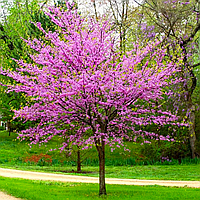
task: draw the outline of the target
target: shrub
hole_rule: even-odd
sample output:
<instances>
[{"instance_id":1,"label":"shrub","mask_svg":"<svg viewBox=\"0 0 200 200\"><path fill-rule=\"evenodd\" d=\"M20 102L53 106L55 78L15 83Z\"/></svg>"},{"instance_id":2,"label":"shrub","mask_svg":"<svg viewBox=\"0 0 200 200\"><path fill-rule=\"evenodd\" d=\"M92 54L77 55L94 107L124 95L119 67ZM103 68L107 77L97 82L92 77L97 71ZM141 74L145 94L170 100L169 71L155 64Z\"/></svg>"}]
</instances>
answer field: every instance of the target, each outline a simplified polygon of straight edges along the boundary
<instances>
[{"instance_id":1,"label":"shrub","mask_svg":"<svg viewBox=\"0 0 200 200\"><path fill-rule=\"evenodd\" d=\"M4 126L0 126L0 131L4 131L5 129L5 127Z\"/></svg>"}]
</instances>

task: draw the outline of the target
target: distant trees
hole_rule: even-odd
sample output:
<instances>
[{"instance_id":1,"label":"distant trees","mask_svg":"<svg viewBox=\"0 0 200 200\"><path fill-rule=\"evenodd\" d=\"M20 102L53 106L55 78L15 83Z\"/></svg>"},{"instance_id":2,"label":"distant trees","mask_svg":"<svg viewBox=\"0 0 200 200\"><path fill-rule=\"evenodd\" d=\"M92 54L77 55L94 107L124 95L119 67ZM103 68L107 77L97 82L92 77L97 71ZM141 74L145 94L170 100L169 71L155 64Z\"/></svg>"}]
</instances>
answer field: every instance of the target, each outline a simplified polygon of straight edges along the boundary
<instances>
[{"instance_id":1,"label":"distant trees","mask_svg":"<svg viewBox=\"0 0 200 200\"><path fill-rule=\"evenodd\" d=\"M170 44L168 48L168 53L169 57L175 54L180 54L180 51L184 56L183 63L181 71L179 72L179 76L183 77L185 80L183 84L179 85L179 89L177 91L177 99L175 107L179 108L178 112L183 115L183 117L187 116L189 124L189 137L192 155L192 158L195 158L197 154L195 148L196 137L195 128L195 105L192 96L197 85L197 78L194 71L200 64L199 59L195 56L198 51L198 42L200 26L199 15L200 17L199 1L189 0L175 1L170 0L166 1L162 0L154 1L156 0L146 0L141 3L137 2L142 7L143 11L143 16L148 23L152 24L155 28L154 32L156 33L158 37L162 36L164 44Z\"/></svg>"},{"instance_id":2,"label":"distant trees","mask_svg":"<svg viewBox=\"0 0 200 200\"><path fill-rule=\"evenodd\" d=\"M55 31L54 25L48 17L44 14L43 10L42 10L47 3L47 1L39 5L39 0L34 0L32 1L22 1L4 2L3 5L8 10L3 10L3 19L0 25L0 66L6 69L16 70L17 66L18 67L13 59L23 59L28 62L31 60L29 56L32 50L25 44L21 38L28 39L37 37L38 38L42 38L43 36L41 32L30 22L33 21L40 21L45 28L51 30ZM0 112L7 123L9 132L16 129L18 130L22 129L26 126L16 119L13 121L14 114L13 109L18 109L22 106L26 105L26 100L23 94L18 94L14 92L7 94L5 84L14 84L13 80L8 77L0 76L0 82L2 83L0 87Z\"/></svg>"}]
</instances>

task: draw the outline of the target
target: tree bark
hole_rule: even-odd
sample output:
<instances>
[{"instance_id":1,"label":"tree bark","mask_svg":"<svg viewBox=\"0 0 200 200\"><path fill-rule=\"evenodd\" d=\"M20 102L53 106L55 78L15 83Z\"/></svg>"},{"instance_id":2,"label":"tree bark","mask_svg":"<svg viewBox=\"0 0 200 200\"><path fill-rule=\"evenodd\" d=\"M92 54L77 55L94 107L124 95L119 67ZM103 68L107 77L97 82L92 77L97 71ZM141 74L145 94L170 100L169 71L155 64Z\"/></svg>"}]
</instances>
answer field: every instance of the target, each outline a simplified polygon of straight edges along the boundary
<instances>
[{"instance_id":1,"label":"tree bark","mask_svg":"<svg viewBox=\"0 0 200 200\"><path fill-rule=\"evenodd\" d=\"M78 147L77 156L77 172L81 172L81 164L80 151L80 147Z\"/></svg>"},{"instance_id":2,"label":"tree bark","mask_svg":"<svg viewBox=\"0 0 200 200\"><path fill-rule=\"evenodd\" d=\"M189 121L190 125L189 123L189 136L191 151L193 160L196 157L195 152L196 152L195 147L196 138L195 129L195 106L193 105L191 105L189 109L190 110Z\"/></svg>"},{"instance_id":3,"label":"tree bark","mask_svg":"<svg viewBox=\"0 0 200 200\"><path fill-rule=\"evenodd\" d=\"M195 107L192 101L192 95L197 85L197 79L193 71L193 67L188 64L187 54L186 47L187 43L188 45L188 40L185 40L180 46L184 55L183 61L185 65L184 65L188 70L191 82L192 83L190 87L189 88L188 83L185 87L185 90L188 92L187 97L187 102L189 114L189 136L190 146L193 160L196 156L195 144L196 140L195 125Z\"/></svg>"},{"instance_id":4,"label":"tree bark","mask_svg":"<svg viewBox=\"0 0 200 200\"><path fill-rule=\"evenodd\" d=\"M106 195L106 191L105 176L105 143L102 139L99 146L99 144L96 144L97 152L98 150L99 162L99 196Z\"/></svg>"},{"instance_id":5,"label":"tree bark","mask_svg":"<svg viewBox=\"0 0 200 200\"><path fill-rule=\"evenodd\" d=\"M7 123L7 128L9 133L9 137L11 134L11 123L9 119Z\"/></svg>"}]
</instances>

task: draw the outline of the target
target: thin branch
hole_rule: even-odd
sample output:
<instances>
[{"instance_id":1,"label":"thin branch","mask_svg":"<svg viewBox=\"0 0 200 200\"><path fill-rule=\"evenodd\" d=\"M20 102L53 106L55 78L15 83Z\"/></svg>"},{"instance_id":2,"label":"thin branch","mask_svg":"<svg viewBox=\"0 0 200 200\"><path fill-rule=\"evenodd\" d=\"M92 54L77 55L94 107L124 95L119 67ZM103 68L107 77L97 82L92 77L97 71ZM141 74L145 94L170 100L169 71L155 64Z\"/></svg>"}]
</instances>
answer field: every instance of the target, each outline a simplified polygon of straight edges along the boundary
<instances>
[{"instance_id":1,"label":"thin branch","mask_svg":"<svg viewBox=\"0 0 200 200\"><path fill-rule=\"evenodd\" d=\"M191 33L190 37L187 38L189 39L183 40L183 46L188 45L186 44L192 40L190 39L193 39L196 34L200 29L200 23L198 23L196 27L192 33Z\"/></svg>"},{"instance_id":2,"label":"thin branch","mask_svg":"<svg viewBox=\"0 0 200 200\"><path fill-rule=\"evenodd\" d=\"M191 69L192 67L192 69L198 66L200 66L200 62L196 64L190 66Z\"/></svg>"},{"instance_id":3,"label":"thin branch","mask_svg":"<svg viewBox=\"0 0 200 200\"><path fill-rule=\"evenodd\" d=\"M98 20L98 18L96 6L96 0L93 0L93 8L94 6L96 20Z\"/></svg>"}]
</instances>

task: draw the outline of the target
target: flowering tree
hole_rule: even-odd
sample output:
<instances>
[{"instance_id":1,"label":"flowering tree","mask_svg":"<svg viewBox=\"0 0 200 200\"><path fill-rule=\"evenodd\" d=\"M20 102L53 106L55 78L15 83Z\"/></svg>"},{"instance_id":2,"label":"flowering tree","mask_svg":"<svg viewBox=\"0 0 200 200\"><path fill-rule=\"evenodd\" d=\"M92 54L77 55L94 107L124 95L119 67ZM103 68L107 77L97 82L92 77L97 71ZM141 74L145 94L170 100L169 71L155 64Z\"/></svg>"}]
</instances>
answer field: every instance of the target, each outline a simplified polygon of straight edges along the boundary
<instances>
[{"instance_id":1,"label":"flowering tree","mask_svg":"<svg viewBox=\"0 0 200 200\"><path fill-rule=\"evenodd\" d=\"M101 20L97 22L93 19L83 18L72 5L67 4L68 10L64 11L60 8L49 8L49 12L46 13L58 27L56 32L47 32L42 28L40 23L35 24L45 35L47 40L43 41L35 39L32 41L26 40L27 44L32 48L36 50L36 54L30 56L33 61L31 65L22 60L16 61L20 67L15 71L5 71L1 70L1 74L11 77L16 81L17 85L9 85L9 91L23 92L26 96L27 100L29 104L19 110L15 111L15 116L25 120L37 121L37 126L23 131L19 135L22 139L29 138L30 144L43 143L47 142L57 135L62 136L65 140L59 150L63 150L71 145L83 146L87 148L95 145L99 158L99 165L100 195L106 194L105 179L105 144L115 147L123 146L123 140L129 140L136 139L137 136L143 137L145 143L147 138L151 139L174 140L167 136L159 136L154 133L142 132L139 127L144 125L153 124L163 125L173 123L177 120L176 116L167 111L162 111L155 103L156 99L161 99L164 91L165 87L178 81L173 74L177 71L177 65L174 60L169 61L165 60L165 51L158 48L159 42L149 45L141 50L137 44L131 52L127 52L122 58L115 49L114 34L111 30L108 22Z\"/></svg>"}]
</instances>

